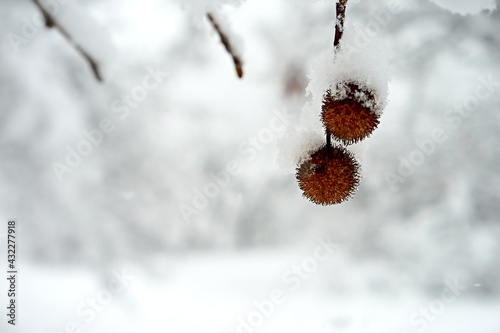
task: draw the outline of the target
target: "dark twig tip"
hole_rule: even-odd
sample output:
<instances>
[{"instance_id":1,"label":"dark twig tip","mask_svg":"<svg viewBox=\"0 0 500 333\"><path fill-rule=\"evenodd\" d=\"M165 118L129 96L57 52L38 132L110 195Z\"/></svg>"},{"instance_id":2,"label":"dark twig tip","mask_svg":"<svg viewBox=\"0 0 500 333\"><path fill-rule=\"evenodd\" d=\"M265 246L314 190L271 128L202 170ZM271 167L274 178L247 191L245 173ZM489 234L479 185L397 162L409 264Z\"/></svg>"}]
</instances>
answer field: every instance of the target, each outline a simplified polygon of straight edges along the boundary
<instances>
[{"instance_id":1,"label":"dark twig tip","mask_svg":"<svg viewBox=\"0 0 500 333\"><path fill-rule=\"evenodd\" d=\"M103 82L104 80L99 68L98 64L94 61L91 59L89 62L91 66L92 70L94 74L94 75L99 82Z\"/></svg>"},{"instance_id":2,"label":"dark twig tip","mask_svg":"<svg viewBox=\"0 0 500 333\"><path fill-rule=\"evenodd\" d=\"M55 26L55 24L51 17L47 12L43 11L43 15L45 20L45 24L47 28L51 28Z\"/></svg>"},{"instance_id":3,"label":"dark twig tip","mask_svg":"<svg viewBox=\"0 0 500 333\"><path fill-rule=\"evenodd\" d=\"M241 78L243 77L243 71L241 66L237 66L236 69L238 77Z\"/></svg>"}]
</instances>

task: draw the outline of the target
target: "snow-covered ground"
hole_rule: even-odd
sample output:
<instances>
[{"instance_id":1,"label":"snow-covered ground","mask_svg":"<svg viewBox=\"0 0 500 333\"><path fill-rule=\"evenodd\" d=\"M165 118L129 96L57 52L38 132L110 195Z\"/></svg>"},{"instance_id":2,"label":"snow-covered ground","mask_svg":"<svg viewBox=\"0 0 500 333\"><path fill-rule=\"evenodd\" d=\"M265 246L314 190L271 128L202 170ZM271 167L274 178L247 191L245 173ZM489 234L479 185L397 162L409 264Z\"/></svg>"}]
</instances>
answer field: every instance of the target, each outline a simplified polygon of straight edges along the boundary
<instances>
[{"instance_id":1,"label":"snow-covered ground","mask_svg":"<svg viewBox=\"0 0 500 333\"><path fill-rule=\"evenodd\" d=\"M446 281L433 293L426 294L410 289L399 281L398 276L385 277L383 268L373 264L362 266L353 263L335 246L329 254L323 247L315 258L316 246L309 249L269 249L230 252L209 252L170 256L168 260L162 259L151 260L152 267L145 269L133 265L119 264L109 267L108 276L103 278L86 269L53 267L28 264L22 270L20 284L22 289L19 300L19 324L14 330L2 322L2 332L90 332L94 333L115 332L239 333L260 332L337 332L410 333L414 332L445 333L495 333L500 331L500 302L497 298L483 299L479 297L481 285L467 285L455 280ZM390 278L388 286L378 286L376 281L383 278Z\"/></svg>"}]
</instances>

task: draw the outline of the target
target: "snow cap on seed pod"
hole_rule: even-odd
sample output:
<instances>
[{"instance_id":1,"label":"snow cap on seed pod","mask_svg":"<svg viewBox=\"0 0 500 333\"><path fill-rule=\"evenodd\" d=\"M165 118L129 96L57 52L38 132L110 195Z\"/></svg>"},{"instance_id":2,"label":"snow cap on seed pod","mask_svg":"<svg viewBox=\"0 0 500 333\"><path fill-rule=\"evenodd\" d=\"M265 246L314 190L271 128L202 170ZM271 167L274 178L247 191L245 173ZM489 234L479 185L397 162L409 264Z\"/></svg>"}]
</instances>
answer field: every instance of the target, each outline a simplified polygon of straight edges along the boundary
<instances>
[{"instance_id":1,"label":"snow cap on seed pod","mask_svg":"<svg viewBox=\"0 0 500 333\"><path fill-rule=\"evenodd\" d=\"M324 96L321 115L323 123L327 131L329 131L336 140L341 142L345 145L356 143L368 137L378 126L380 116L381 106L375 98L373 90L363 87L363 83L349 82L340 82L332 89L328 89Z\"/></svg>"},{"instance_id":2,"label":"snow cap on seed pod","mask_svg":"<svg viewBox=\"0 0 500 333\"><path fill-rule=\"evenodd\" d=\"M352 153L340 146L335 145L331 146L325 145L313 153L310 158L301 164L296 171L296 177L305 197L319 205L327 205L338 204L352 197L356 190L360 180L359 165Z\"/></svg>"},{"instance_id":3,"label":"snow cap on seed pod","mask_svg":"<svg viewBox=\"0 0 500 333\"><path fill-rule=\"evenodd\" d=\"M277 140L277 158L276 160L278 168L285 174L294 174L298 165L309 159L314 152L320 149L325 143L325 137L324 133L320 133L307 131L299 131L293 128L288 128L283 137Z\"/></svg>"},{"instance_id":4,"label":"snow cap on seed pod","mask_svg":"<svg viewBox=\"0 0 500 333\"><path fill-rule=\"evenodd\" d=\"M322 117L323 110L325 104L344 99L356 101L363 107L368 108L370 112L376 114L378 120L388 101L388 85L390 74L390 69L388 59L388 49L386 44L381 38L371 35L367 37L364 27L355 27L347 22L344 26L344 33L337 52L332 47L317 59L312 65L309 84L307 88L307 94L312 96L302 110L301 120L309 130L324 131L325 124L317 119ZM341 141L346 144L357 142L362 139ZM355 106L353 101L343 106Z\"/></svg>"}]
</instances>

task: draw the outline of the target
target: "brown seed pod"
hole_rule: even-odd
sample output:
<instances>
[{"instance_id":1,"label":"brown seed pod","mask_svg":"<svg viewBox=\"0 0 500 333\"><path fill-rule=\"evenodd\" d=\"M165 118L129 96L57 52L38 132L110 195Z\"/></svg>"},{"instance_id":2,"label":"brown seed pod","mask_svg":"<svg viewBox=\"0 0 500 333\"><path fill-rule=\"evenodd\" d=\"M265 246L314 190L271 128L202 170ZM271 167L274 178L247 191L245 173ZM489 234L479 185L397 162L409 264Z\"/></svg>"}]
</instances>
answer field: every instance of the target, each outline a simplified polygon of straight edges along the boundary
<instances>
[{"instance_id":1,"label":"brown seed pod","mask_svg":"<svg viewBox=\"0 0 500 333\"><path fill-rule=\"evenodd\" d=\"M326 145L313 153L310 159L299 166L296 171L296 177L305 197L317 204L322 205L330 205L340 203L350 198L354 193L359 183L360 178L359 171L359 165L352 153L340 146L330 146Z\"/></svg>"},{"instance_id":2,"label":"brown seed pod","mask_svg":"<svg viewBox=\"0 0 500 333\"><path fill-rule=\"evenodd\" d=\"M341 142L345 145L356 143L368 137L377 127L379 123L380 114L377 112L379 107L375 98L373 91L365 88L361 88L357 83L342 83L337 86L334 93L329 89L324 96L321 115L325 127L332 135L337 140Z\"/></svg>"}]
</instances>

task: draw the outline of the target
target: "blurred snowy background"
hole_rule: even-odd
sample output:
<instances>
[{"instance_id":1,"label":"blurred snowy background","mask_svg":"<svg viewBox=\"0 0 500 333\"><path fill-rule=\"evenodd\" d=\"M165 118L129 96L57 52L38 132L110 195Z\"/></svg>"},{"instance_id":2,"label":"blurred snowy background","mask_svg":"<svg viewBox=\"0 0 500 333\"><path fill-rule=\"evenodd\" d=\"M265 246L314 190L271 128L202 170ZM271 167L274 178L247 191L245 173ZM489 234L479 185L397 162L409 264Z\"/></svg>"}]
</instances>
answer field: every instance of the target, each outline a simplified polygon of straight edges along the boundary
<instances>
[{"instance_id":1,"label":"blurred snowy background","mask_svg":"<svg viewBox=\"0 0 500 333\"><path fill-rule=\"evenodd\" d=\"M381 119L381 125L363 146L363 179L356 197L339 206L319 207L302 198L293 174L283 174L276 165L276 139L282 135L284 122L294 122L308 98L304 93L316 58L333 44L334 1L249 0L245 1L91 0L48 1L65 16L64 22L101 63L106 80L98 84L86 62L56 30L47 30L35 5L27 0L0 0L0 219L17 218L20 268L18 321L16 327L6 324L7 280L0 278L1 332L173 332L229 332L500 333L500 229L499 116L500 92L500 1L414 1L350 0L346 18L369 38L376 35L386 41L391 59L390 102ZM230 58L204 15L208 9L216 11L236 38L244 63L244 77L239 81ZM0 232L2 271L6 266L5 227ZM73 151L83 151L85 156L75 157Z\"/></svg>"}]
</instances>

